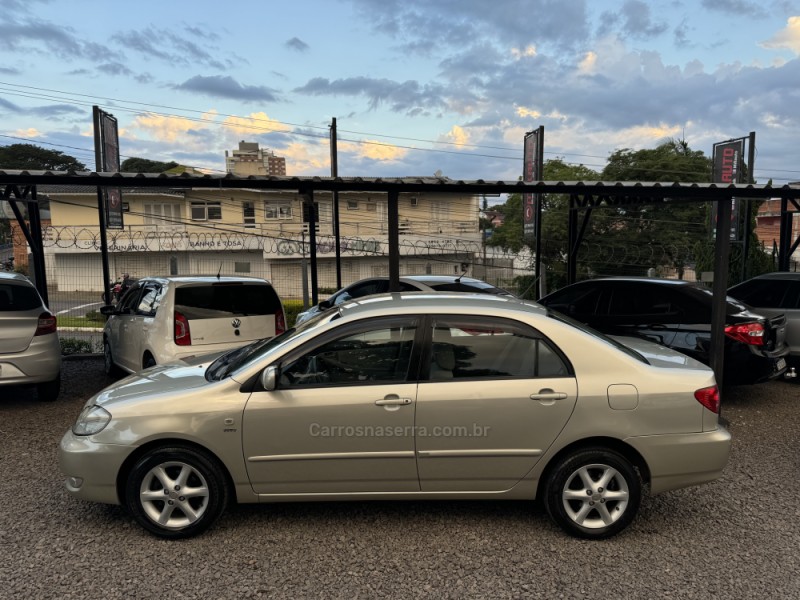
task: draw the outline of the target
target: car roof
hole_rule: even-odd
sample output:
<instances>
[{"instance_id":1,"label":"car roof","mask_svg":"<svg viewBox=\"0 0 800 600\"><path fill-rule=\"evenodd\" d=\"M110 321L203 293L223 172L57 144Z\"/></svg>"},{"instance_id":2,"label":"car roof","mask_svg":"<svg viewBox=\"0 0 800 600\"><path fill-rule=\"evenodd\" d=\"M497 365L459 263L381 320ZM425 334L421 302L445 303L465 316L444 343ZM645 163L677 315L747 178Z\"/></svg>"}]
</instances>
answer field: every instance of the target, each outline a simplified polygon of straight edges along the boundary
<instances>
[{"instance_id":1,"label":"car roof","mask_svg":"<svg viewBox=\"0 0 800 600\"><path fill-rule=\"evenodd\" d=\"M402 292L373 295L349 300L337 307L342 317L349 316L367 316L371 314L391 316L413 313L425 313L468 314L478 311L487 314L493 314L493 311L506 309L519 312L546 316L549 309L536 303L507 296L499 296L475 293L443 292L422 292Z\"/></svg>"},{"instance_id":2,"label":"car roof","mask_svg":"<svg viewBox=\"0 0 800 600\"><path fill-rule=\"evenodd\" d=\"M682 285L697 286L697 282L682 280L644 277L629 276L611 276L607 277L600 277L590 280L583 280L586 281L613 281L636 282L641 282L658 284L663 285Z\"/></svg>"},{"instance_id":3,"label":"car roof","mask_svg":"<svg viewBox=\"0 0 800 600\"><path fill-rule=\"evenodd\" d=\"M9 282L13 282L20 283L33 286L33 284L28 277L22 274L14 272L0 272L0 281Z\"/></svg>"},{"instance_id":4,"label":"car roof","mask_svg":"<svg viewBox=\"0 0 800 600\"><path fill-rule=\"evenodd\" d=\"M796 272L773 272L771 273L762 274L752 278L753 279L770 279L793 280L800 280L800 273Z\"/></svg>"},{"instance_id":5,"label":"car roof","mask_svg":"<svg viewBox=\"0 0 800 600\"><path fill-rule=\"evenodd\" d=\"M213 283L226 283L240 282L263 283L270 283L266 280L261 278L240 276L227 276L208 275L206 276L150 276L139 278L138 281L149 281L170 282L180 284Z\"/></svg>"}]
</instances>

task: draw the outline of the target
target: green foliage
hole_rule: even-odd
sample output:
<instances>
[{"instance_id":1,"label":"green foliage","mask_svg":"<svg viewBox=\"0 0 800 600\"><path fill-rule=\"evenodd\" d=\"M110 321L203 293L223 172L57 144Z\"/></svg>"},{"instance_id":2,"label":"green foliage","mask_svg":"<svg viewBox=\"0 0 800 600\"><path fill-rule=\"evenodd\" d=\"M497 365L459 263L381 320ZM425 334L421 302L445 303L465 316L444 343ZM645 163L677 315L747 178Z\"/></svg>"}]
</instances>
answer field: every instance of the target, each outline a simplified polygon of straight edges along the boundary
<instances>
[{"instance_id":1,"label":"green foliage","mask_svg":"<svg viewBox=\"0 0 800 600\"><path fill-rule=\"evenodd\" d=\"M81 354L88 354L93 352L93 345L91 340L68 337L59 337L62 355Z\"/></svg>"},{"instance_id":2,"label":"green foliage","mask_svg":"<svg viewBox=\"0 0 800 600\"><path fill-rule=\"evenodd\" d=\"M33 170L78 171L86 170L86 166L76 159L59 151L46 149L32 144L13 144L0 147L0 168L7 169Z\"/></svg>"},{"instance_id":3,"label":"green foliage","mask_svg":"<svg viewBox=\"0 0 800 600\"><path fill-rule=\"evenodd\" d=\"M165 172L180 166L179 164L173 161L167 162L156 161L142 158L132 157L122 162L120 168L122 172L143 173L160 173Z\"/></svg>"},{"instance_id":4,"label":"green foliage","mask_svg":"<svg viewBox=\"0 0 800 600\"><path fill-rule=\"evenodd\" d=\"M294 326L298 314L304 310L303 302L300 300L284 300L283 304L285 315L285 321L288 327Z\"/></svg>"}]
</instances>

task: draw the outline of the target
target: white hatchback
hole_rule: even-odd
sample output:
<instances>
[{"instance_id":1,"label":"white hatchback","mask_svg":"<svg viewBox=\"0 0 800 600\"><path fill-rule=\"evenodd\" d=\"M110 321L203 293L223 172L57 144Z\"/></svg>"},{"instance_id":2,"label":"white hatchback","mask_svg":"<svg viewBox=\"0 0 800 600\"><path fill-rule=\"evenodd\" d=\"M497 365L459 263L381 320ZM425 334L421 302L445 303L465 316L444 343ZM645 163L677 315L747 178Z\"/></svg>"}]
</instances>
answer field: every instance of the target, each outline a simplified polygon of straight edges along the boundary
<instances>
[{"instance_id":1,"label":"white hatchback","mask_svg":"<svg viewBox=\"0 0 800 600\"><path fill-rule=\"evenodd\" d=\"M127 372L134 373L149 367L196 355L227 351L263 338L270 338L285 331L284 310L280 299L271 284L263 279L244 277L217 277L181 276L177 277L149 277L140 279L128 291L116 306L105 306L100 311L108 317L103 333L106 372L110 374L118 367Z\"/></svg>"}]
</instances>

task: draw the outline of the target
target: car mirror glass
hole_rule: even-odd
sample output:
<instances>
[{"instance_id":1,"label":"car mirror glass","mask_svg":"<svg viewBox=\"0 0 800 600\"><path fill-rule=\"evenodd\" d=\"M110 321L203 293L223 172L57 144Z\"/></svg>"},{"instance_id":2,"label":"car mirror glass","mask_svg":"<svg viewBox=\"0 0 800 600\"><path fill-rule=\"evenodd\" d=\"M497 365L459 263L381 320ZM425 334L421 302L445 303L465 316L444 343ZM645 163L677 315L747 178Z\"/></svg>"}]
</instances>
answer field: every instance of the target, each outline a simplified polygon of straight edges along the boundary
<instances>
[{"instance_id":1,"label":"car mirror glass","mask_svg":"<svg viewBox=\"0 0 800 600\"><path fill-rule=\"evenodd\" d=\"M108 316L112 315L116 313L116 307L109 305L104 306L100 307L100 313L106 316Z\"/></svg>"},{"instance_id":2,"label":"car mirror glass","mask_svg":"<svg viewBox=\"0 0 800 600\"><path fill-rule=\"evenodd\" d=\"M319 303L318 305L321 310L326 310L330 308L331 304L329 300L325 300L320 302Z\"/></svg>"}]
</instances>

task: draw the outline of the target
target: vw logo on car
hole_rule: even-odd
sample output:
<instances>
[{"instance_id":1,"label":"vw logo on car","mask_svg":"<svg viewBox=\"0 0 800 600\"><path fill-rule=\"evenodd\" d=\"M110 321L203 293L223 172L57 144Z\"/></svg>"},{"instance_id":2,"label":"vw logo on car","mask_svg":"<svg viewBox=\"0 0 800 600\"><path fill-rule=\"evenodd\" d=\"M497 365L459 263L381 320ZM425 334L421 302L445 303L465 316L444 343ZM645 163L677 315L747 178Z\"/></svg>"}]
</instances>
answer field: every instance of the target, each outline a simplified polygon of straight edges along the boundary
<instances>
[{"instance_id":1,"label":"vw logo on car","mask_svg":"<svg viewBox=\"0 0 800 600\"><path fill-rule=\"evenodd\" d=\"M241 320L237 318L234 318L231 322L232 327L238 329L241 325Z\"/></svg>"}]
</instances>

